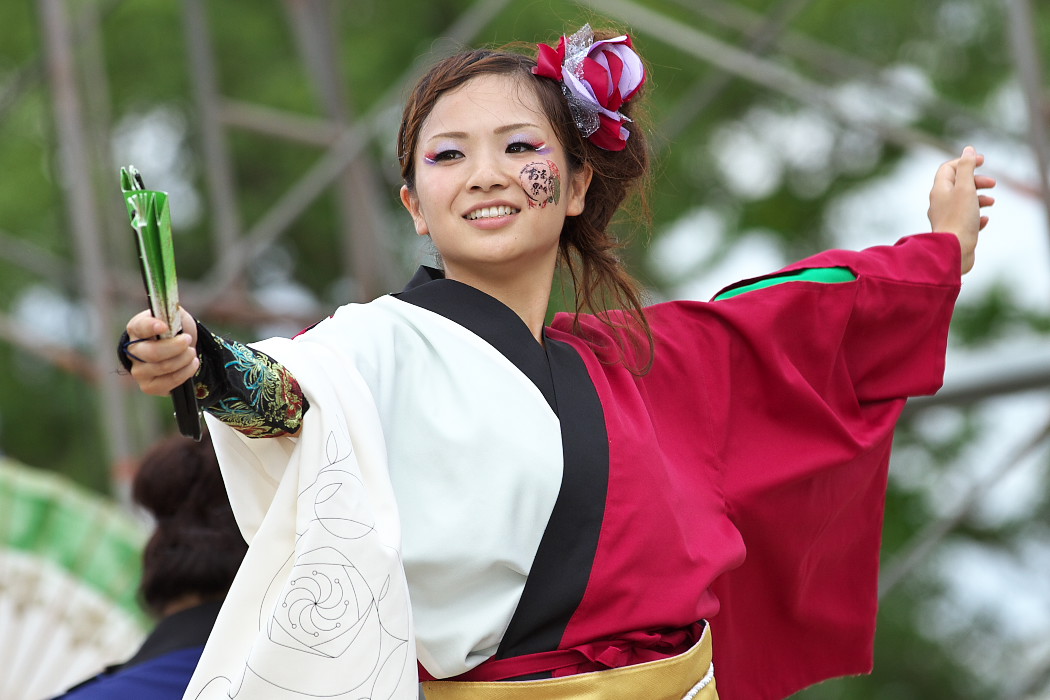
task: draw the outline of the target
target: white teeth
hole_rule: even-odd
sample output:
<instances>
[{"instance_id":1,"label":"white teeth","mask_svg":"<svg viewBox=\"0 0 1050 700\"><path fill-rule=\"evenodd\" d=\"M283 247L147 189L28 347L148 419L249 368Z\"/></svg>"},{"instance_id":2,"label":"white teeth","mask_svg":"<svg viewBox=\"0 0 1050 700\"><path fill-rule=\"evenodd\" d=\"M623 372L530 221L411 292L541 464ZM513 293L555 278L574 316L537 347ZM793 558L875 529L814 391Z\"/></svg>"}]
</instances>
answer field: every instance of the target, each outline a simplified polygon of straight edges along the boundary
<instances>
[{"instance_id":1,"label":"white teeth","mask_svg":"<svg viewBox=\"0 0 1050 700\"><path fill-rule=\"evenodd\" d=\"M483 218L488 218L511 215L519 212L520 210L507 206L502 205L498 206L481 208L471 212L465 217L469 220L475 220Z\"/></svg>"}]
</instances>

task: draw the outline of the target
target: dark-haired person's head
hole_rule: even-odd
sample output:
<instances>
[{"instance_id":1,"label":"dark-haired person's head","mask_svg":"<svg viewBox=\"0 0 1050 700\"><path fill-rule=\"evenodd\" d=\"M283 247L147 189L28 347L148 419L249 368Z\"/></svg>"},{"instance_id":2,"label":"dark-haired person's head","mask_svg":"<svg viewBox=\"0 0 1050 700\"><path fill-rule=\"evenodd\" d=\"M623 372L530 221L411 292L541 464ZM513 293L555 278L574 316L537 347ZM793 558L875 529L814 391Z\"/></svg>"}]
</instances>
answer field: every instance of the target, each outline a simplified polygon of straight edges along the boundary
<instances>
[{"instance_id":1,"label":"dark-haired person's head","mask_svg":"<svg viewBox=\"0 0 1050 700\"><path fill-rule=\"evenodd\" d=\"M586 258L615 246L606 230L613 216L628 195L648 173L650 158L644 130L635 124L630 127L630 135L618 150L607 150L583 135L563 91L561 82L536 74L538 59L514 51L478 49L454 55L435 64L417 83L404 108L397 145L403 179L409 190L415 187L419 136L424 124L441 97L478 77L496 75L506 78L508 92L523 88L533 92L569 158L570 175L586 167L594 173L587 192L585 211L581 215L567 218L563 235L563 250L567 256L571 252ZM634 99L619 106L622 114L632 119L639 102ZM616 33L608 31L595 31L594 40L610 39Z\"/></svg>"},{"instance_id":2,"label":"dark-haired person's head","mask_svg":"<svg viewBox=\"0 0 1050 700\"><path fill-rule=\"evenodd\" d=\"M155 521L155 529L145 548L140 595L147 608L158 617L198 603L222 599L227 592L247 550L247 546L236 524L211 442L207 435L199 442L180 436L172 436L157 443L145 454L132 485L132 499L149 512Z\"/></svg>"},{"instance_id":3,"label":"dark-haired person's head","mask_svg":"<svg viewBox=\"0 0 1050 700\"><path fill-rule=\"evenodd\" d=\"M558 49L541 44L538 57L532 57L536 47L465 51L437 62L418 82L406 100L398 135L397 150L404 184L401 195L420 235L430 236L448 274L453 260L439 238L448 223L437 219L442 211L433 205L434 180L429 167L435 163L427 149L446 148L433 136L464 134L477 128L475 118L500 109L499 104L478 103L474 112L460 110L462 118L449 120L441 107L460 96L488 90L506 96L506 116L526 112L528 122L539 123L541 131L554 137L565 160L536 170L540 195L570 203L557 234L557 263L571 280L576 295L576 311L597 311L601 320L615 326L603 312L608 309L626 309L642 329L640 347L649 349L629 364L643 372L652 362L653 339L644 313L639 286L622 265L617 252L624 244L609 226L631 193L638 193L645 213L645 185L650 169L650 154L643 125L639 123L640 99L646 72L639 56L632 51L630 37L586 26L571 37L563 37ZM606 89L574 91L569 87L574 52ZM436 154L440 167L459 155L447 150ZM527 206L543 209L543 198ZM577 98L598 93L603 97L589 100ZM484 258L484 251L474 250L476 257ZM493 194L497 206L504 201Z\"/></svg>"}]
</instances>

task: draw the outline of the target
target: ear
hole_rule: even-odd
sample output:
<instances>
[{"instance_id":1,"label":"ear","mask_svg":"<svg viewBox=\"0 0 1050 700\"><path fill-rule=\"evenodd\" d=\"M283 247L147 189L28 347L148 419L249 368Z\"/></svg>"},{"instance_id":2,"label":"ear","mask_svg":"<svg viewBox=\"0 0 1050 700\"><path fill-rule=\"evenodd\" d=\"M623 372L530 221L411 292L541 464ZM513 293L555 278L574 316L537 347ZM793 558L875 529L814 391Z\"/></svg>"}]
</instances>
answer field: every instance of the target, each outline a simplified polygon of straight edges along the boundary
<instances>
[{"instance_id":1,"label":"ear","mask_svg":"<svg viewBox=\"0 0 1050 700\"><path fill-rule=\"evenodd\" d=\"M569 185L569 195L567 201L566 215L571 216L575 216L580 214L584 211L586 193L589 187L593 174L593 169L590 165L585 163L581 169L572 176Z\"/></svg>"},{"instance_id":2,"label":"ear","mask_svg":"<svg viewBox=\"0 0 1050 700\"><path fill-rule=\"evenodd\" d=\"M403 205L412 217L415 229L418 235L423 236L429 235L429 229L425 219L421 211L418 198L414 192L404 184L400 190L400 198Z\"/></svg>"}]
</instances>

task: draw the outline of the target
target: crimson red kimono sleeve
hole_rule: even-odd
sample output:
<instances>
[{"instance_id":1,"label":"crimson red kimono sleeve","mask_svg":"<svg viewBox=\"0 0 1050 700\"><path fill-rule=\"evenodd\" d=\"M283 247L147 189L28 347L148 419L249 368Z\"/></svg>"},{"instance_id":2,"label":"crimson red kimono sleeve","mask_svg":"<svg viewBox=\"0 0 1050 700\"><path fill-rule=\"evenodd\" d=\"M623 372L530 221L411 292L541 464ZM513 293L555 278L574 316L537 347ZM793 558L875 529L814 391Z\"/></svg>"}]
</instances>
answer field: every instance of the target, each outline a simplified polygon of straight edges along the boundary
<instances>
[{"instance_id":1,"label":"crimson red kimono sleeve","mask_svg":"<svg viewBox=\"0 0 1050 700\"><path fill-rule=\"evenodd\" d=\"M959 287L959 245L952 235L929 234L861 252L831 251L789 268L846 266L858 276L854 283L787 283L715 303L727 331L729 364L722 393L725 435L722 452L727 513L742 535L747 552L743 565L721 576L712 586L722 606L714 622L719 687L730 698L780 698L828 677L868 672L872 669L879 554L889 458L894 428L907 397L935 392L942 382L949 321Z\"/></svg>"}]
</instances>

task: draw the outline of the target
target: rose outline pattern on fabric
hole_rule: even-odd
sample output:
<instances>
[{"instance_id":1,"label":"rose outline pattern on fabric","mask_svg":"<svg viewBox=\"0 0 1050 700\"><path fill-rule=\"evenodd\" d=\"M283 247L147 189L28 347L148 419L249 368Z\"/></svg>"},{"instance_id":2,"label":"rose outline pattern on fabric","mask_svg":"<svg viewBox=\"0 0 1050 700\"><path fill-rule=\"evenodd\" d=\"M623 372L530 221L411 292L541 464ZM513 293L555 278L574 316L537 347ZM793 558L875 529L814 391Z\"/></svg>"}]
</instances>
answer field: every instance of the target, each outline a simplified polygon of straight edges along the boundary
<instances>
[{"instance_id":1,"label":"rose outline pattern on fabric","mask_svg":"<svg viewBox=\"0 0 1050 700\"><path fill-rule=\"evenodd\" d=\"M350 513L368 513L354 502L364 498L365 486L354 470L351 447L341 449L336 435L328 434L325 463L299 495L295 548L271 579L259 608L259 628L238 680L218 676L209 680L197 695L197 700L229 700L239 698L353 698L357 700L393 700L404 697L405 689L400 687L409 653L409 630L391 629L384 621L383 606L392 586L389 573L374 581L354 563L355 543L366 549L375 549L375 523L346 517ZM384 546L397 559L397 551Z\"/></svg>"}]
</instances>

